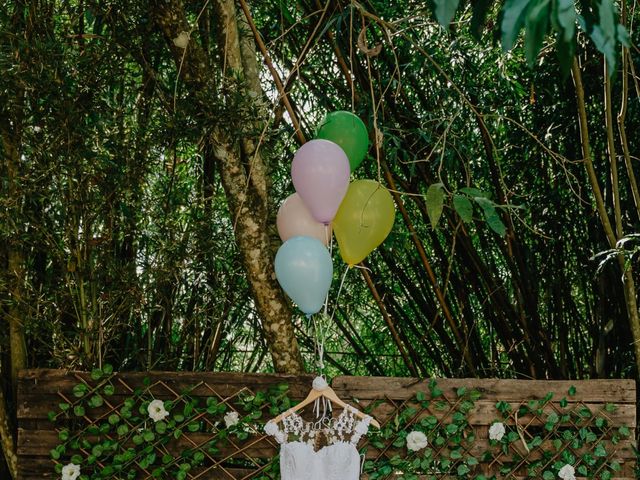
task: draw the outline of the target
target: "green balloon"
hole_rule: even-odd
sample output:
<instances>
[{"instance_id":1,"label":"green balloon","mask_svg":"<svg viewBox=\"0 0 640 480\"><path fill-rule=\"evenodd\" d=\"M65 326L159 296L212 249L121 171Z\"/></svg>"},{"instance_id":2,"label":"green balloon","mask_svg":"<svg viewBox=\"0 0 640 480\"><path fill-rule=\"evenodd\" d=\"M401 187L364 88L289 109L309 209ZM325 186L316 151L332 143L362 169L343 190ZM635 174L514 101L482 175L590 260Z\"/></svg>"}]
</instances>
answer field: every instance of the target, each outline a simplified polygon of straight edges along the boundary
<instances>
[{"instance_id":1,"label":"green balloon","mask_svg":"<svg viewBox=\"0 0 640 480\"><path fill-rule=\"evenodd\" d=\"M367 152L369 143L367 130L365 125L360 118L351 112L343 111L336 111L328 114L326 116L319 126L316 133L316 138L329 140L339 145L345 152L349 160L351 172L355 170L363 160Z\"/></svg>"}]
</instances>

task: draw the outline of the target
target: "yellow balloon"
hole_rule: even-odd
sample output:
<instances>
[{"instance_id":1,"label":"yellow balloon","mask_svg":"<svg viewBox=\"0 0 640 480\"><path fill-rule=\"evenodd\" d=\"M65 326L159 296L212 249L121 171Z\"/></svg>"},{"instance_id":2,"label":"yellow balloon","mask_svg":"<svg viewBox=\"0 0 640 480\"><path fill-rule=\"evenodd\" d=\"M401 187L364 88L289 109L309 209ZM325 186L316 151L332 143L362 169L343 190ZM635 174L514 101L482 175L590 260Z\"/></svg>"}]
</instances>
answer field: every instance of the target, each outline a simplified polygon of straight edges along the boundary
<instances>
[{"instance_id":1,"label":"yellow balloon","mask_svg":"<svg viewBox=\"0 0 640 480\"><path fill-rule=\"evenodd\" d=\"M362 260L386 239L392 228L394 222L395 212L394 202L390 193L385 187L373 180L356 180L351 183L333 221L333 227L340 249L340 253L344 261L350 266L357 264Z\"/></svg>"}]
</instances>

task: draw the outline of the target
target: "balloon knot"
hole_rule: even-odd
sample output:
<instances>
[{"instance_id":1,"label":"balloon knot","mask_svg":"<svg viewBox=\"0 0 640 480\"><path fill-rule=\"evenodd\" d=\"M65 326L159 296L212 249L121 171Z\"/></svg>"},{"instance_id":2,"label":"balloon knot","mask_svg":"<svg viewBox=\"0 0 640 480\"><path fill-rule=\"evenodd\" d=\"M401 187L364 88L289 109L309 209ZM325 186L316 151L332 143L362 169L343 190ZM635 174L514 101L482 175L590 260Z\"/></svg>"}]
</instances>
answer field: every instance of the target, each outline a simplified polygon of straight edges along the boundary
<instances>
[{"instance_id":1,"label":"balloon knot","mask_svg":"<svg viewBox=\"0 0 640 480\"><path fill-rule=\"evenodd\" d=\"M328 388L328 384L326 380L321 376L317 376L313 381L312 384L312 388L317 391L322 391Z\"/></svg>"}]
</instances>

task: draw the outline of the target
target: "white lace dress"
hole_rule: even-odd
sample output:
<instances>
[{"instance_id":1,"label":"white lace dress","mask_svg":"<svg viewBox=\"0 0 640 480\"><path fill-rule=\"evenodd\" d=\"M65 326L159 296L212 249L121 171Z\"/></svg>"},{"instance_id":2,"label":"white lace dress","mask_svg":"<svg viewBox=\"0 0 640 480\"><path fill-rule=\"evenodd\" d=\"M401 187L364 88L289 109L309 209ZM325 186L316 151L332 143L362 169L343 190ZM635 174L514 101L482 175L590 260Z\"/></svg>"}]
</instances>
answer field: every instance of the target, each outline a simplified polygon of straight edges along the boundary
<instances>
[{"instance_id":1,"label":"white lace dress","mask_svg":"<svg viewBox=\"0 0 640 480\"><path fill-rule=\"evenodd\" d=\"M354 414L355 410L351 407L347 407L335 418L320 425L316 422L306 422L297 413L291 413L282 420L282 428L270 421L265 426L265 432L273 436L280 445L280 468L282 480L359 480L361 469L360 456L356 447L361 437L367 433L371 417L359 418ZM321 435L327 444L318 449L314 448Z\"/></svg>"}]
</instances>

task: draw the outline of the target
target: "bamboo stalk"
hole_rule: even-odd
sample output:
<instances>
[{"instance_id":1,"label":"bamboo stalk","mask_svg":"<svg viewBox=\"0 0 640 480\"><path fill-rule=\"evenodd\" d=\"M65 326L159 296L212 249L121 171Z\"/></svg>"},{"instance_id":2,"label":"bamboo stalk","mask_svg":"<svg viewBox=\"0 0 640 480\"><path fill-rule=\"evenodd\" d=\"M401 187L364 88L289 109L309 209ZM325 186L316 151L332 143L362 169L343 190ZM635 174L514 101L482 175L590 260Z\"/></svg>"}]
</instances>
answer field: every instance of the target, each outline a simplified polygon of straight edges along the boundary
<instances>
[{"instance_id":1,"label":"bamboo stalk","mask_svg":"<svg viewBox=\"0 0 640 480\"><path fill-rule=\"evenodd\" d=\"M629 90L628 78L629 72L629 59L630 53L628 48L622 47L622 93L620 110L617 117L617 122L620 141L625 163L626 170L628 175L632 194L637 215L640 219L640 191L633 168L629 147L627 139L625 122L628 104Z\"/></svg>"},{"instance_id":2,"label":"bamboo stalk","mask_svg":"<svg viewBox=\"0 0 640 480\"><path fill-rule=\"evenodd\" d=\"M611 88L611 80L607 63L605 60L604 65L604 88L605 110L605 122L608 152L611 176L612 196L614 211L614 219L617 239L620 239L623 235L622 218L620 200L619 182L618 173L618 163L614 139Z\"/></svg>"},{"instance_id":3,"label":"bamboo stalk","mask_svg":"<svg viewBox=\"0 0 640 480\"><path fill-rule=\"evenodd\" d=\"M572 69L576 92L580 126L581 141L583 150L584 161L602 224L611 248L616 248L618 239L613 230L606 209L592 160L589 139L586 109L584 98L584 90L578 60L574 58ZM623 274L625 300L629 321L629 326L632 333L637 373L640 374L640 318L638 314L636 291L631 267L626 267L624 256L620 253L617 258ZM620 222L619 234L621 234L621 220L617 220L620 212L616 212L616 223ZM609 158L613 169L617 163ZM619 204L619 200L614 199L614 206ZM605 70L605 82L607 82L608 74ZM612 128L609 123L607 136ZM617 185L614 189L614 198L616 194ZM617 173L615 179L617 183Z\"/></svg>"},{"instance_id":4,"label":"bamboo stalk","mask_svg":"<svg viewBox=\"0 0 640 480\"><path fill-rule=\"evenodd\" d=\"M580 131L581 143L583 154L583 161L585 165L592 191L595 197L596 205L605 234L609 242L610 248L615 248L616 242L617 241L608 216L602 193L593 163L589 137L587 116L584 95L584 88L580 69L577 58L574 58L572 65L572 75L575 87Z\"/></svg>"}]
</instances>

